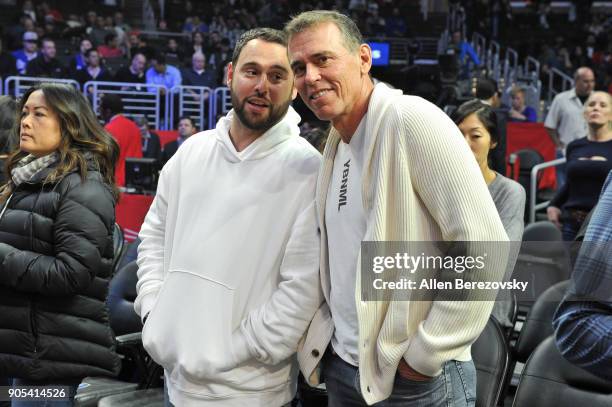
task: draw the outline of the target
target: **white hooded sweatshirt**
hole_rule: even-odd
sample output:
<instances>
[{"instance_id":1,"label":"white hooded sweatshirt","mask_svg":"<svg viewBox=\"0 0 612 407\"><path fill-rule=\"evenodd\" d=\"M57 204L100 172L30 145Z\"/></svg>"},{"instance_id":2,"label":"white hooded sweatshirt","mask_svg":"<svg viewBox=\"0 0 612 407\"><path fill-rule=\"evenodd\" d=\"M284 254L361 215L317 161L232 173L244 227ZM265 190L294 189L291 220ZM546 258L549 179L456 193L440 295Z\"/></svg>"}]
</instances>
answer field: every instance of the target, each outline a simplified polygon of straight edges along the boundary
<instances>
[{"instance_id":1,"label":"white hooded sweatshirt","mask_svg":"<svg viewBox=\"0 0 612 407\"><path fill-rule=\"evenodd\" d=\"M280 406L290 401L295 393L297 370L293 358L300 340L322 300L319 281L319 236L314 204L316 181L321 159L320 154L299 135L299 115L290 107L287 116L241 152L237 152L229 137L229 128L234 112L221 119L216 128L190 137L162 170L156 197L146 217L139 236L142 242L139 248L136 311L141 317L148 315L142 334L144 347L155 360L164 367L170 399L176 406Z\"/></svg>"}]
</instances>

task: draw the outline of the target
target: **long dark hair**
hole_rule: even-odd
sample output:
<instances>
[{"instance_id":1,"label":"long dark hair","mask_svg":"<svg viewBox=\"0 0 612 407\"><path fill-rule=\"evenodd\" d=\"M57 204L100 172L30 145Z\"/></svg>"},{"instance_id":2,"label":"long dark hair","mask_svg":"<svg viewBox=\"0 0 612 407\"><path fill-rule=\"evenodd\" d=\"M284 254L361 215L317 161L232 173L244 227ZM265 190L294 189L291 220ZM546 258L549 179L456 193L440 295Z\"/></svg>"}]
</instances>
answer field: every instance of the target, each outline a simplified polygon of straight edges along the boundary
<instances>
[{"instance_id":1,"label":"long dark hair","mask_svg":"<svg viewBox=\"0 0 612 407\"><path fill-rule=\"evenodd\" d=\"M44 182L55 182L70 172L78 171L83 181L87 176L88 164L100 172L104 180L112 190L116 200L119 196L119 192L115 184L114 168L119 156L119 147L113 138L99 123L87 100L80 91L69 85L42 82L35 85L28 89L18 103L17 115L21 113L29 97L33 92L41 90L48 106L57 116L60 125L61 139L57 151L59 158L57 165ZM23 157L28 156L27 152L17 149L11 153L6 162L6 173L11 175L11 171ZM2 189L0 200L5 200L12 191L12 184L10 180ZM13 129L13 135L18 141L21 121L17 119Z\"/></svg>"}]
</instances>

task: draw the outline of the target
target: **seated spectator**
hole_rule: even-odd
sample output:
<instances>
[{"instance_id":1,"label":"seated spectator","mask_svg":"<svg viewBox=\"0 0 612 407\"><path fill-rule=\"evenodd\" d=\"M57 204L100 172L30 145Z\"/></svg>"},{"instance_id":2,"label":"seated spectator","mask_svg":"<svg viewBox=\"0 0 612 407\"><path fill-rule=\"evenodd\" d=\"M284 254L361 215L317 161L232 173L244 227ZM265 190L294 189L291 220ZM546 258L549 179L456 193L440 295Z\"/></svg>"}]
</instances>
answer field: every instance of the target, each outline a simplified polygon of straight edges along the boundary
<instances>
[{"instance_id":1,"label":"seated spectator","mask_svg":"<svg viewBox=\"0 0 612 407\"><path fill-rule=\"evenodd\" d=\"M221 83L223 79L223 71L225 66L231 61L232 57L232 51L230 47L230 41L226 38L222 38L219 43L219 46L216 51L212 52L209 56L207 66L216 73L216 79L217 83Z\"/></svg>"},{"instance_id":2,"label":"seated spectator","mask_svg":"<svg viewBox=\"0 0 612 407\"><path fill-rule=\"evenodd\" d=\"M115 139L119 145L120 150L115 169L115 177L117 185L122 187L125 186L125 159L128 157L142 158L142 154L140 130L138 126L133 121L122 115L123 111L123 103L118 94L103 94L100 104L100 109L102 118L106 124L105 128Z\"/></svg>"},{"instance_id":3,"label":"seated spectator","mask_svg":"<svg viewBox=\"0 0 612 407\"><path fill-rule=\"evenodd\" d=\"M128 48L129 46L129 55L134 55L138 53L142 53L147 59L151 59L152 56L157 52L143 40L137 32L133 32L129 34Z\"/></svg>"},{"instance_id":4,"label":"seated spectator","mask_svg":"<svg viewBox=\"0 0 612 407\"><path fill-rule=\"evenodd\" d=\"M99 46L98 49L101 58L119 58L124 56L124 52L118 45L118 37L116 33L111 33L106 35L104 42L104 45Z\"/></svg>"},{"instance_id":5,"label":"seated spectator","mask_svg":"<svg viewBox=\"0 0 612 407\"><path fill-rule=\"evenodd\" d=\"M563 356L572 363L606 380L612 380L612 265L610 255L610 244L612 244L612 172L605 182L602 192L587 229L583 244L578 256L571 278L572 282L566 295L557 309L553 322L557 347Z\"/></svg>"},{"instance_id":6,"label":"seated spectator","mask_svg":"<svg viewBox=\"0 0 612 407\"><path fill-rule=\"evenodd\" d=\"M12 54L16 61L16 69L20 75L25 75L26 71L27 64L32 60L38 57L38 35L34 32L30 31L26 31L23 35L23 47L21 50L15 51Z\"/></svg>"},{"instance_id":7,"label":"seated spectator","mask_svg":"<svg viewBox=\"0 0 612 407\"><path fill-rule=\"evenodd\" d=\"M147 70L145 75L147 84L164 85L169 90L182 84L182 77L180 71L175 67L166 63L165 56L160 54L154 57L151 61L151 67ZM165 89L162 88L162 94L165 94Z\"/></svg>"},{"instance_id":8,"label":"seated spectator","mask_svg":"<svg viewBox=\"0 0 612 407\"><path fill-rule=\"evenodd\" d=\"M498 133L498 121L495 111L488 105L479 100L471 100L463 104L450 116L462 133L476 159L494 202L509 240L514 243L522 241L524 225L523 221L526 197L526 192L520 184L504 176L490 168L489 159L492 152L498 145L499 140ZM511 305L510 298L506 298L509 293L505 292L500 294L500 301L496 302L492 313L500 323L507 327L512 327L512 322L508 317ZM506 271L505 278L509 278L513 270L518 254L519 247L515 246L512 251Z\"/></svg>"},{"instance_id":9,"label":"seated spectator","mask_svg":"<svg viewBox=\"0 0 612 407\"><path fill-rule=\"evenodd\" d=\"M597 91L592 93L585 103L584 114L589 130L588 136L574 140L568 144L566 152L567 166L567 180L551 201L547 211L548 219L556 225L561 228L564 240L573 241L585 218L596 204L606 177L612 169L612 129L609 124L612 120L612 97L609 93Z\"/></svg>"},{"instance_id":10,"label":"seated spectator","mask_svg":"<svg viewBox=\"0 0 612 407\"><path fill-rule=\"evenodd\" d=\"M72 58L70 63L70 67L73 71L77 71L82 69L86 67L85 55L86 51L92 48L93 46L91 42L88 38L83 38L80 42L79 48L79 52Z\"/></svg>"},{"instance_id":11,"label":"seated spectator","mask_svg":"<svg viewBox=\"0 0 612 407\"><path fill-rule=\"evenodd\" d=\"M191 45L190 49L193 53L198 52L204 53L204 34L200 32L195 32L192 34L191 41Z\"/></svg>"},{"instance_id":12,"label":"seated spectator","mask_svg":"<svg viewBox=\"0 0 612 407\"><path fill-rule=\"evenodd\" d=\"M168 40L166 48L164 51L164 55L166 56L167 61L172 61L176 64L180 64L182 65L186 56L184 51L179 45L176 39L171 37Z\"/></svg>"},{"instance_id":13,"label":"seated spectator","mask_svg":"<svg viewBox=\"0 0 612 407\"><path fill-rule=\"evenodd\" d=\"M176 152L182 143L197 132L197 130L192 119L186 116L184 116L179 119L178 126L178 138L168 143L163 147L162 154L162 165L165 165Z\"/></svg>"},{"instance_id":14,"label":"seated spectator","mask_svg":"<svg viewBox=\"0 0 612 407\"><path fill-rule=\"evenodd\" d=\"M95 46L100 46L105 44L105 40L108 34L113 33L105 27L105 20L103 16L95 16L95 23L92 27L88 27L86 31L87 35L93 42Z\"/></svg>"},{"instance_id":15,"label":"seated spectator","mask_svg":"<svg viewBox=\"0 0 612 407\"><path fill-rule=\"evenodd\" d=\"M458 30L452 33L452 42L450 52L454 53L457 57L461 68L460 79L467 79L469 76L469 67L467 58L469 58L473 64L477 67L482 63L476 52L469 42L464 39L461 31Z\"/></svg>"},{"instance_id":16,"label":"seated spectator","mask_svg":"<svg viewBox=\"0 0 612 407\"><path fill-rule=\"evenodd\" d=\"M511 108L509 113L509 117L510 121L517 122L537 122L537 113L534 108L525 105L525 91L521 88L516 86L512 88L510 95L511 95Z\"/></svg>"},{"instance_id":17,"label":"seated spectator","mask_svg":"<svg viewBox=\"0 0 612 407\"><path fill-rule=\"evenodd\" d=\"M16 60L13 55L8 52L4 50L4 42L1 36L0 39L0 78L4 79L9 76L17 75Z\"/></svg>"},{"instance_id":18,"label":"seated spectator","mask_svg":"<svg viewBox=\"0 0 612 407\"><path fill-rule=\"evenodd\" d=\"M87 81L112 81L112 78L108 71L100 65L100 56L97 50L92 48L86 51L85 55L87 64L85 68L76 72L74 77L80 84L82 88ZM91 86L89 87L88 92L92 92Z\"/></svg>"},{"instance_id":19,"label":"seated spectator","mask_svg":"<svg viewBox=\"0 0 612 407\"><path fill-rule=\"evenodd\" d=\"M123 13L117 10L114 14L114 23L116 28L120 28L127 36L127 32L131 31L131 29L130 25L125 22Z\"/></svg>"},{"instance_id":20,"label":"seated spectator","mask_svg":"<svg viewBox=\"0 0 612 407\"><path fill-rule=\"evenodd\" d=\"M183 70L182 74L183 80L183 85L190 86L200 86L212 88L215 88L217 84L215 73L206 69L206 60L204 55L200 52L193 53L191 68Z\"/></svg>"},{"instance_id":21,"label":"seated spectator","mask_svg":"<svg viewBox=\"0 0 612 407\"><path fill-rule=\"evenodd\" d=\"M131 83L145 83L146 80L144 72L146 64L146 57L141 53L137 53L132 56L131 64L127 67L120 68L117 72L115 76L114 81L118 82Z\"/></svg>"},{"instance_id":22,"label":"seated spectator","mask_svg":"<svg viewBox=\"0 0 612 407\"><path fill-rule=\"evenodd\" d=\"M386 19L386 35L389 37L405 37L408 31L406 22L404 17L400 13L399 8L394 7L392 11L392 16Z\"/></svg>"},{"instance_id":23,"label":"seated spectator","mask_svg":"<svg viewBox=\"0 0 612 407\"><path fill-rule=\"evenodd\" d=\"M156 159L159 164L161 164L161 146L159 136L155 133L150 130L148 119L145 114L145 116L138 116L134 118L134 122L137 124L140 130L141 138L142 150L142 154L144 158L151 158Z\"/></svg>"},{"instance_id":24,"label":"seated spectator","mask_svg":"<svg viewBox=\"0 0 612 407\"><path fill-rule=\"evenodd\" d=\"M40 55L27 63L26 72L27 76L53 78L66 78L66 69L56 58L56 51L55 42L49 38L42 38L42 45Z\"/></svg>"}]
</instances>

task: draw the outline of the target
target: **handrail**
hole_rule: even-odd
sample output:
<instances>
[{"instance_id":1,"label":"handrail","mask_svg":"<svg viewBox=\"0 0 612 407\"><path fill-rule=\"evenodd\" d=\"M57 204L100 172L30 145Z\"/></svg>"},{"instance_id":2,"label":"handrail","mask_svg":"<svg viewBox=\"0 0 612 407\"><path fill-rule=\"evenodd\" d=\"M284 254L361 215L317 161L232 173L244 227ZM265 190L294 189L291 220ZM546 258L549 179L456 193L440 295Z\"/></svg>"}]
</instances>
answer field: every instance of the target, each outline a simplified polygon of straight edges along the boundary
<instances>
[{"instance_id":1,"label":"handrail","mask_svg":"<svg viewBox=\"0 0 612 407\"><path fill-rule=\"evenodd\" d=\"M550 201L543 202L539 204L536 204L537 200L537 178L538 172L544 169L560 165L566 162L566 158L560 158L554 160L535 165L531 170L530 179L530 189L529 216L529 223L535 222L535 214L537 210L548 207Z\"/></svg>"},{"instance_id":2,"label":"handrail","mask_svg":"<svg viewBox=\"0 0 612 407\"><path fill-rule=\"evenodd\" d=\"M7 76L4 81L4 89L7 95L11 89L10 84L15 82L15 84L12 95L16 98L20 97L24 94L23 90L27 87L28 88L36 83L42 82L46 82L61 83L70 85L74 87L80 91L81 89L80 84L76 80L70 79L49 78L45 77L12 76ZM21 86L22 82L27 84L25 86Z\"/></svg>"},{"instance_id":3,"label":"handrail","mask_svg":"<svg viewBox=\"0 0 612 407\"><path fill-rule=\"evenodd\" d=\"M503 74L506 85L512 81L510 76L513 71L515 74L518 67L518 53L515 49L508 47L506 50L504 64L504 70Z\"/></svg>"},{"instance_id":4,"label":"handrail","mask_svg":"<svg viewBox=\"0 0 612 407\"><path fill-rule=\"evenodd\" d=\"M540 71L540 62L535 58L531 56L527 56L525 60L524 67L525 74L528 75L531 73L535 75L533 75L536 79L539 77ZM535 69L531 70L530 71L530 66L531 66Z\"/></svg>"},{"instance_id":5,"label":"handrail","mask_svg":"<svg viewBox=\"0 0 612 407\"><path fill-rule=\"evenodd\" d=\"M574 86L574 82L573 78L556 68L549 68L548 92L547 97L547 102L550 103L556 94L560 93L573 87ZM561 85L561 90L558 91L554 90L554 80L555 76L559 76L562 80Z\"/></svg>"},{"instance_id":6,"label":"handrail","mask_svg":"<svg viewBox=\"0 0 612 407\"><path fill-rule=\"evenodd\" d=\"M475 31L472 35L472 45L478 56L483 63L486 55L486 37Z\"/></svg>"}]
</instances>

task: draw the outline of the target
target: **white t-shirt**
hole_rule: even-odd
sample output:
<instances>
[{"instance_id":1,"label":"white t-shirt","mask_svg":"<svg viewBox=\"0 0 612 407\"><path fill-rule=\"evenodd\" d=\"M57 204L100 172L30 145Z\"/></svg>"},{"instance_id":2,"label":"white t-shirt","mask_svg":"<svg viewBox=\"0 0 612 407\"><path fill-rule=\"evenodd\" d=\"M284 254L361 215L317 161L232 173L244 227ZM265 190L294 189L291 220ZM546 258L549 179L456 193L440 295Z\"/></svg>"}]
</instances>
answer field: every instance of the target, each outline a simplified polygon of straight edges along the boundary
<instances>
[{"instance_id":1,"label":"white t-shirt","mask_svg":"<svg viewBox=\"0 0 612 407\"><path fill-rule=\"evenodd\" d=\"M334 162L333 172L327 198L325 215L327 232L331 286L330 299L330 308L335 329L332 339L333 350L348 363L358 367L358 339L359 335L358 322L355 300L355 289L358 273L356 269L361 243L366 231L366 217L364 211L362 197L362 176L364 148L365 127L362 121L348 145L340 141Z\"/></svg>"}]
</instances>

